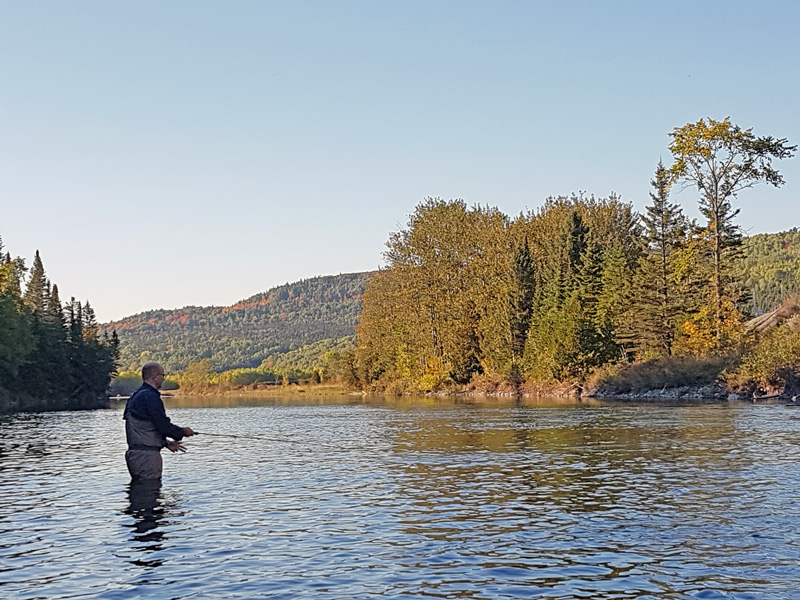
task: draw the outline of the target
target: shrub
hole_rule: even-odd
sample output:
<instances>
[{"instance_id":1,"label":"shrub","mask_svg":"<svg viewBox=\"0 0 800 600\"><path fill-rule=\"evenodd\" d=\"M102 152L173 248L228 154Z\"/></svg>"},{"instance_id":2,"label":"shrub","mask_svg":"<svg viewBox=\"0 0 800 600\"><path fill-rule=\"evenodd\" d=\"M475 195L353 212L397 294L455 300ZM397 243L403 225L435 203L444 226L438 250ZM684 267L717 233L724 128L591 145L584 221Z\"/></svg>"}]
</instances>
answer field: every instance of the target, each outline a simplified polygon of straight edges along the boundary
<instances>
[{"instance_id":1,"label":"shrub","mask_svg":"<svg viewBox=\"0 0 800 600\"><path fill-rule=\"evenodd\" d=\"M797 393L800 389L800 322L796 317L789 322L762 335L755 344L745 353L739 366L727 379L730 386L741 391L755 392L759 390L767 392L788 393Z\"/></svg>"},{"instance_id":2,"label":"shrub","mask_svg":"<svg viewBox=\"0 0 800 600\"><path fill-rule=\"evenodd\" d=\"M647 391L656 389L706 385L711 384L719 380L724 371L738 363L734 355L718 355L699 358L687 356L661 358L604 370L596 373L589 387L608 395Z\"/></svg>"}]
</instances>

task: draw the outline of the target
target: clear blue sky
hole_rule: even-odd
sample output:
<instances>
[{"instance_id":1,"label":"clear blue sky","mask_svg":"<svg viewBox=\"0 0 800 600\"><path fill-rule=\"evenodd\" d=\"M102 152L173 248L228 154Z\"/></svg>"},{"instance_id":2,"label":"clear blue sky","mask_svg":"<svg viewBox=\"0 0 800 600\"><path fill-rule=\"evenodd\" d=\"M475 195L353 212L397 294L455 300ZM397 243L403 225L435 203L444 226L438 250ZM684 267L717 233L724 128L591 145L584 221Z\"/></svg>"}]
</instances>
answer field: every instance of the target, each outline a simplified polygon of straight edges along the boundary
<instances>
[{"instance_id":1,"label":"clear blue sky","mask_svg":"<svg viewBox=\"0 0 800 600\"><path fill-rule=\"evenodd\" d=\"M30 261L37 247L63 298L89 299L103 322L149 309L201 305L227 305L276 285L312 276L374 269L381 265L385 242L425 197L462 198L469 204L493 205L512 216L539 207L546 197L581 191L603 197L614 191L640 211L649 203L650 180L660 157L669 163L668 132L690 121L729 116L738 125L800 144L800 3L715 1L540 2L404 1L82 1L2 0L0 4L0 235L9 251ZM762 185L740 194L740 224L751 233L783 231L800 224L800 157L777 163L788 184L777 190ZM696 194L688 189L672 197L696 217Z\"/></svg>"}]
</instances>

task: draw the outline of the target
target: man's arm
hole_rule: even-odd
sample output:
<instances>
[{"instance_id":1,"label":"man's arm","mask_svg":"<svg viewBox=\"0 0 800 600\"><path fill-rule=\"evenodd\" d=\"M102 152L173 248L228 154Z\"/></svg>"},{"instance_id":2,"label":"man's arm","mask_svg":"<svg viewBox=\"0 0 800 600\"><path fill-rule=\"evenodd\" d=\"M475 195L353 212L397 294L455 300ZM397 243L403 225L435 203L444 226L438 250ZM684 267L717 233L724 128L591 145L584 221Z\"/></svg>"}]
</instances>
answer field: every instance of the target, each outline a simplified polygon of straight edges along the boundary
<instances>
[{"instance_id":1,"label":"man's arm","mask_svg":"<svg viewBox=\"0 0 800 600\"><path fill-rule=\"evenodd\" d=\"M175 440L180 440L185 436L194 434L190 428L183 428L176 425L172 424L170 419L166 414L163 403L157 393L148 394L145 410L147 414L147 419L151 421L159 432L166 437L172 438Z\"/></svg>"}]
</instances>

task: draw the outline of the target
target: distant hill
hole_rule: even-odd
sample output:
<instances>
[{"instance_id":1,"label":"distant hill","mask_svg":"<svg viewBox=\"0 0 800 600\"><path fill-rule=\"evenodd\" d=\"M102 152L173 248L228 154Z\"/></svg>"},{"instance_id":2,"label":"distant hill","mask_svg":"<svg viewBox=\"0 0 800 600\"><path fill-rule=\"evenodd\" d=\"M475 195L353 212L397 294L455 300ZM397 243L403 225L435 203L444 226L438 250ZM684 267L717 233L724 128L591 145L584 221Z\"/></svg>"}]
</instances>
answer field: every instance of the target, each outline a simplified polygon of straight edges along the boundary
<instances>
[{"instance_id":1,"label":"distant hill","mask_svg":"<svg viewBox=\"0 0 800 600\"><path fill-rule=\"evenodd\" d=\"M780 306L783 300L800 292L800 230L794 228L786 232L755 235L744 240L743 245L743 256L739 263L740 267L739 277L741 289L750 296L747 305L742 308L755 315L771 311Z\"/></svg>"},{"instance_id":2,"label":"distant hill","mask_svg":"<svg viewBox=\"0 0 800 600\"><path fill-rule=\"evenodd\" d=\"M312 344L323 352L327 345L341 347L343 338L354 336L368 273L355 273L312 278L276 287L226 307L185 307L181 309L148 311L103 325L105 331L116 330L120 338L121 370L136 370L145 362L152 360L160 361L170 373L181 371L192 363L210 357L216 370L259 366L264 360L288 353Z\"/></svg>"}]
</instances>

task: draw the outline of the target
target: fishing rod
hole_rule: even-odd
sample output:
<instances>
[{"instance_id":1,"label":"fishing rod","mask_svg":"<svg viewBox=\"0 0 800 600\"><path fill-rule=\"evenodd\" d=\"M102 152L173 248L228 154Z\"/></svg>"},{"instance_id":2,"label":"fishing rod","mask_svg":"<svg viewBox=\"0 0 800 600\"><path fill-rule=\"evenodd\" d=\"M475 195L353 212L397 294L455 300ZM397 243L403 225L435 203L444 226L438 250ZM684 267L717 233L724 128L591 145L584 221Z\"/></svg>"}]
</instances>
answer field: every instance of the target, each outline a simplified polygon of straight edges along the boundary
<instances>
[{"instance_id":1,"label":"fishing rod","mask_svg":"<svg viewBox=\"0 0 800 600\"><path fill-rule=\"evenodd\" d=\"M203 435L217 437L223 437L236 439L239 438L256 440L271 441L294 443L302 443L295 440L280 438L274 438L263 436L256 436L241 434L224 434L194 431L194 435Z\"/></svg>"}]
</instances>

